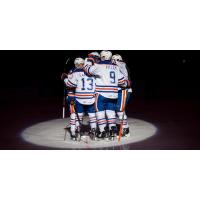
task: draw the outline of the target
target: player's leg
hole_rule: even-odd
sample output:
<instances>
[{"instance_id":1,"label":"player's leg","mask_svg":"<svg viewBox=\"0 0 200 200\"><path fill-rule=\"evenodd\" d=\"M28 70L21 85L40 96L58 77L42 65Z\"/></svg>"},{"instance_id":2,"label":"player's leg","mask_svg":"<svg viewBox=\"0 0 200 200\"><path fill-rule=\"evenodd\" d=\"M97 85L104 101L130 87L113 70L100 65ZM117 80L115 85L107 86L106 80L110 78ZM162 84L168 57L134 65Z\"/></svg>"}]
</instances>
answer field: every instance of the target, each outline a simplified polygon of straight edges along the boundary
<instances>
[{"instance_id":1,"label":"player's leg","mask_svg":"<svg viewBox=\"0 0 200 200\"><path fill-rule=\"evenodd\" d=\"M88 105L87 107L88 117L89 115L90 130L89 134L91 139L94 140L96 138L97 130L97 122L95 108L93 103L92 105Z\"/></svg>"},{"instance_id":2,"label":"player's leg","mask_svg":"<svg viewBox=\"0 0 200 200\"><path fill-rule=\"evenodd\" d=\"M76 127L76 118L75 120L76 116L74 109L72 105L70 105L70 114L71 112L70 117L70 130L72 135L75 135Z\"/></svg>"},{"instance_id":3,"label":"player's leg","mask_svg":"<svg viewBox=\"0 0 200 200\"><path fill-rule=\"evenodd\" d=\"M84 109L84 105L83 105L76 100L75 102L76 112L77 112L76 115L76 133L80 135L81 131L81 126L83 122Z\"/></svg>"},{"instance_id":4,"label":"player's leg","mask_svg":"<svg viewBox=\"0 0 200 200\"><path fill-rule=\"evenodd\" d=\"M80 131L80 129L83 122L84 108L84 106L82 104L76 103L77 114L76 117L76 128L78 131L79 133Z\"/></svg>"},{"instance_id":5,"label":"player's leg","mask_svg":"<svg viewBox=\"0 0 200 200\"><path fill-rule=\"evenodd\" d=\"M106 133L105 131L107 123L105 112L105 97L104 97L99 94L96 95L95 106L96 114L97 122L99 129L99 133L98 131L97 136L99 139L103 139L104 138Z\"/></svg>"},{"instance_id":6,"label":"player's leg","mask_svg":"<svg viewBox=\"0 0 200 200\"><path fill-rule=\"evenodd\" d=\"M116 114L115 110L116 106L116 101L118 100L113 99L109 99L109 100L106 105L106 115L108 120L109 132L109 137L110 139L114 139L114 137L115 137L117 133L116 120Z\"/></svg>"},{"instance_id":7,"label":"player's leg","mask_svg":"<svg viewBox=\"0 0 200 200\"><path fill-rule=\"evenodd\" d=\"M69 109L70 117L70 133L71 139L73 139L75 135L76 126L75 117L75 111L73 106L72 103L74 100L75 99L71 97L67 97L68 111Z\"/></svg>"}]
</instances>

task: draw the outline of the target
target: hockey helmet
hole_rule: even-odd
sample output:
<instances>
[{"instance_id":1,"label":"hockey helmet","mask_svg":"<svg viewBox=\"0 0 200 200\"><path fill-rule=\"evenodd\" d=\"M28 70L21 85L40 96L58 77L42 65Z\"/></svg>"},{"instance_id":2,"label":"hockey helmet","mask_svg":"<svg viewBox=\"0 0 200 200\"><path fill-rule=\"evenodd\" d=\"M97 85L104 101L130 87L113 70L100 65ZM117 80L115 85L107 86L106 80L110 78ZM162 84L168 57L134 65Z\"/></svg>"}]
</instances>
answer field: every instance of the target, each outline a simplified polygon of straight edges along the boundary
<instances>
[{"instance_id":1,"label":"hockey helmet","mask_svg":"<svg viewBox=\"0 0 200 200\"><path fill-rule=\"evenodd\" d=\"M109 60L111 60L112 56L112 55L111 51L110 51L105 50L101 52L100 55L102 61Z\"/></svg>"},{"instance_id":2,"label":"hockey helmet","mask_svg":"<svg viewBox=\"0 0 200 200\"><path fill-rule=\"evenodd\" d=\"M118 54L116 54L112 56L112 62L115 63L117 62L115 61L123 61L122 56Z\"/></svg>"},{"instance_id":3,"label":"hockey helmet","mask_svg":"<svg viewBox=\"0 0 200 200\"><path fill-rule=\"evenodd\" d=\"M80 58L76 58L74 62L75 67L78 68L82 68L83 67L85 62L84 59Z\"/></svg>"}]
</instances>

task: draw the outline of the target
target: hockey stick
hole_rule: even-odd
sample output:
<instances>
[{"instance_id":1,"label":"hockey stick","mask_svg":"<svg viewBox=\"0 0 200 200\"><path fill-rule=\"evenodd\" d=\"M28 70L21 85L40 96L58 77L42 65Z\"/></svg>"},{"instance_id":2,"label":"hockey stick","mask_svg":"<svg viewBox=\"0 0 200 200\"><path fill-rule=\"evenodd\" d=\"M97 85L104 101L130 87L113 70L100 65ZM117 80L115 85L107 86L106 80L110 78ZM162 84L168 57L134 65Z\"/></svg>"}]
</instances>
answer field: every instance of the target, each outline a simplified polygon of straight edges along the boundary
<instances>
[{"instance_id":1,"label":"hockey stick","mask_svg":"<svg viewBox=\"0 0 200 200\"><path fill-rule=\"evenodd\" d=\"M120 124L120 128L118 141L119 144L122 136L123 128L123 124L125 113L125 111L126 99L124 100L124 104L122 108L123 116L122 114L122 119ZM125 92L126 94L126 89ZM126 95L127 97L127 94Z\"/></svg>"},{"instance_id":2,"label":"hockey stick","mask_svg":"<svg viewBox=\"0 0 200 200\"><path fill-rule=\"evenodd\" d=\"M66 103L66 87L64 82L64 90L63 99L63 103L62 116L63 120L65 117ZM66 62L66 66L67 65L70 59L70 57L69 57ZM65 71L65 66L64 68L64 73Z\"/></svg>"},{"instance_id":3,"label":"hockey stick","mask_svg":"<svg viewBox=\"0 0 200 200\"><path fill-rule=\"evenodd\" d=\"M64 142L66 140L67 130L65 129Z\"/></svg>"},{"instance_id":4,"label":"hockey stick","mask_svg":"<svg viewBox=\"0 0 200 200\"><path fill-rule=\"evenodd\" d=\"M65 118L65 114L66 102L65 97L66 99L65 94L65 88L64 91L63 103L62 116L63 120Z\"/></svg>"}]
</instances>

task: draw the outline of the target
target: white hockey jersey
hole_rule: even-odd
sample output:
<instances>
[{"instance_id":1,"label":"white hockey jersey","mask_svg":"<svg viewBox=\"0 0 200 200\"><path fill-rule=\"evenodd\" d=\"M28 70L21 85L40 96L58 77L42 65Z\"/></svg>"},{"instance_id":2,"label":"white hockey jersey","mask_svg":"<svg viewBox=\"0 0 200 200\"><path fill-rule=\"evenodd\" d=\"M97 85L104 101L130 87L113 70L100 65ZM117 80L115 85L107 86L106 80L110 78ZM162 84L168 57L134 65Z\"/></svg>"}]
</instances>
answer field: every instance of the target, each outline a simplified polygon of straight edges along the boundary
<instances>
[{"instance_id":1,"label":"white hockey jersey","mask_svg":"<svg viewBox=\"0 0 200 200\"><path fill-rule=\"evenodd\" d=\"M127 66L125 62L121 61L116 61L117 66L119 66L120 72L125 76L123 77L127 80L131 79L129 77L129 74L127 70ZM127 90L130 92L132 92L132 89L130 88ZM120 87L119 90L121 89Z\"/></svg>"},{"instance_id":2,"label":"white hockey jersey","mask_svg":"<svg viewBox=\"0 0 200 200\"><path fill-rule=\"evenodd\" d=\"M84 68L85 72L90 76L95 76L96 82L96 93L98 93L107 98L113 99L117 99L118 97L118 89L119 85L123 85L125 84L125 80L123 75L120 71L118 66L114 64L109 61L101 61L100 63L92 65L92 66L86 63L85 67Z\"/></svg>"},{"instance_id":3,"label":"white hockey jersey","mask_svg":"<svg viewBox=\"0 0 200 200\"><path fill-rule=\"evenodd\" d=\"M66 84L67 86L68 87L75 88L75 97L78 102L85 105L90 105L94 103L95 101L95 78L93 77L89 77L89 76L85 74L84 70L80 69L78 69L68 76L68 80Z\"/></svg>"},{"instance_id":4,"label":"white hockey jersey","mask_svg":"<svg viewBox=\"0 0 200 200\"><path fill-rule=\"evenodd\" d=\"M66 95L69 97L75 97L74 91L70 90L66 90ZM67 87L68 77L64 79L64 82ZM69 77L69 74L68 75Z\"/></svg>"},{"instance_id":5,"label":"white hockey jersey","mask_svg":"<svg viewBox=\"0 0 200 200\"><path fill-rule=\"evenodd\" d=\"M85 66L92 66L94 64L94 60L90 58L86 58L85 61Z\"/></svg>"}]
</instances>

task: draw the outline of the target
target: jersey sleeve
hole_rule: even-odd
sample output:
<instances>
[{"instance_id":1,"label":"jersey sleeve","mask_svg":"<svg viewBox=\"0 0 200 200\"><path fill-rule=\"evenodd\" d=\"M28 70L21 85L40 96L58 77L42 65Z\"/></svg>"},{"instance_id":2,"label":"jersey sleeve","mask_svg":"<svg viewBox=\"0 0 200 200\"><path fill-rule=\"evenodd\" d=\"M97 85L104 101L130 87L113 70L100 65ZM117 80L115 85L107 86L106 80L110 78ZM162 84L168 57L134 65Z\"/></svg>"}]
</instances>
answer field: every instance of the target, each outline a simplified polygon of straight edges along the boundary
<instances>
[{"instance_id":1,"label":"jersey sleeve","mask_svg":"<svg viewBox=\"0 0 200 200\"><path fill-rule=\"evenodd\" d=\"M64 81L65 85L67 85L68 79L69 78L65 78Z\"/></svg>"},{"instance_id":2,"label":"jersey sleeve","mask_svg":"<svg viewBox=\"0 0 200 200\"><path fill-rule=\"evenodd\" d=\"M125 79L128 79L128 75L129 77L128 73L126 63L118 61L117 64L119 66L120 70L120 72L124 75Z\"/></svg>"},{"instance_id":3,"label":"jersey sleeve","mask_svg":"<svg viewBox=\"0 0 200 200\"><path fill-rule=\"evenodd\" d=\"M128 79L128 73L127 68L125 63L123 63L122 67L123 71L122 72L125 78Z\"/></svg>"},{"instance_id":4,"label":"jersey sleeve","mask_svg":"<svg viewBox=\"0 0 200 200\"><path fill-rule=\"evenodd\" d=\"M118 84L119 86L123 86L125 83L125 78L123 74L122 74L120 70L118 72Z\"/></svg>"},{"instance_id":5,"label":"jersey sleeve","mask_svg":"<svg viewBox=\"0 0 200 200\"><path fill-rule=\"evenodd\" d=\"M99 75L99 68L97 64L93 64L93 65L90 64L86 64L84 68L85 73L90 76L95 76Z\"/></svg>"},{"instance_id":6,"label":"jersey sleeve","mask_svg":"<svg viewBox=\"0 0 200 200\"><path fill-rule=\"evenodd\" d=\"M67 87L68 87L72 88L77 87L77 82L76 73L73 73L69 75L68 78L67 82L65 82Z\"/></svg>"},{"instance_id":7,"label":"jersey sleeve","mask_svg":"<svg viewBox=\"0 0 200 200\"><path fill-rule=\"evenodd\" d=\"M94 59L92 58L86 58L85 61L85 66L90 66L94 65Z\"/></svg>"},{"instance_id":8,"label":"jersey sleeve","mask_svg":"<svg viewBox=\"0 0 200 200\"><path fill-rule=\"evenodd\" d=\"M131 84L131 82L127 79L125 78L123 74L119 71L119 77L118 82L118 86L122 88L129 88Z\"/></svg>"}]
</instances>

